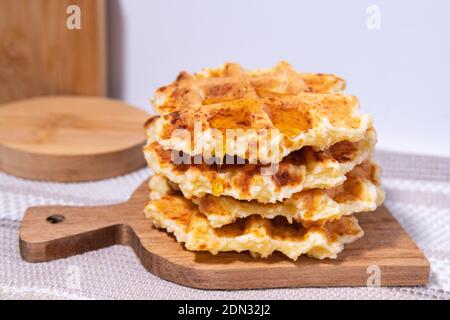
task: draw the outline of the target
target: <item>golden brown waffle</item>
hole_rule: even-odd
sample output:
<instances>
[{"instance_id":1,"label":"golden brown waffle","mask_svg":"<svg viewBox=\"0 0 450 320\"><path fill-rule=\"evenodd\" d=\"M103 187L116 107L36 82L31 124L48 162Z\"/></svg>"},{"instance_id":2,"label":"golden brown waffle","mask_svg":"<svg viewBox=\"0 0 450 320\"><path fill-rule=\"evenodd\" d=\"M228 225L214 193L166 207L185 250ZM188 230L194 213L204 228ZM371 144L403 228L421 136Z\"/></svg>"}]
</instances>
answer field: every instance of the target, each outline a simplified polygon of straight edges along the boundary
<instances>
[{"instance_id":1,"label":"golden brown waffle","mask_svg":"<svg viewBox=\"0 0 450 320\"><path fill-rule=\"evenodd\" d=\"M257 215L263 218L272 219L279 216L284 216L291 224L294 220L306 227L313 225L323 225L326 221L339 219L343 216L350 215L357 212L364 212L373 211L384 201L384 192L381 187L378 178L378 167L370 161L365 161L346 175L346 181L340 186L329 189L312 189L293 194L291 198L272 204L262 204L255 201L240 201L230 197L218 197L211 195L207 195L201 198L193 199L194 203L198 205L199 211L205 215L212 227L218 228L234 222L239 218L245 218L252 215ZM162 177L154 176L153 179L161 179Z\"/></svg>"},{"instance_id":2,"label":"golden brown waffle","mask_svg":"<svg viewBox=\"0 0 450 320\"><path fill-rule=\"evenodd\" d=\"M257 155L257 160L263 163L278 162L286 155L305 146L310 146L317 150L323 150L338 142L345 140L353 142L360 140L372 123L370 116L358 114L358 100L353 96L337 94L345 85L343 80L332 75L298 73L284 62L272 69L256 71L246 71L236 64L227 64L220 68L205 71L192 75L185 72L181 73L175 82L157 90L153 103L160 116L151 120L147 125L147 134L150 139L158 142L166 149L179 150L192 155L202 153L221 157L227 154L249 159L249 144L238 143L233 139L226 139L226 129L240 129L244 131L246 141L250 143L261 138L254 130L267 129L276 129L270 135L268 142ZM173 133L180 129L185 129L193 138L195 122L201 125L202 139L172 139ZM223 139L218 139L217 132L223 133Z\"/></svg>"},{"instance_id":3,"label":"golden brown waffle","mask_svg":"<svg viewBox=\"0 0 450 320\"><path fill-rule=\"evenodd\" d=\"M295 95L302 92L333 93L340 93L345 87L345 81L335 75L327 74L301 73L296 72L287 62L283 61L273 68L256 70L244 70L238 63L227 63L218 68L204 69L200 73L192 74L182 71L174 82L157 90L152 101L156 111L161 114L178 111L182 108L200 104L207 105L219 102L227 102L238 99L276 96Z\"/></svg>"},{"instance_id":4,"label":"golden brown waffle","mask_svg":"<svg viewBox=\"0 0 450 320\"><path fill-rule=\"evenodd\" d=\"M250 216L218 229L212 228L206 217L198 211L197 206L182 196L169 189L166 185L157 190L151 189L153 195L161 196L150 201L145 210L146 216L151 218L154 226L165 229L169 232L174 234L178 242L183 242L188 250L197 251L208 251L214 254L219 252L234 251L240 252L249 251L252 255L260 257L267 257L275 251L281 252L295 261L300 255L305 254L319 259L328 258L336 258L337 254L342 251L345 244L355 241L363 235L363 231L359 226L355 217L349 216L329 222L322 226L313 226L306 228L297 223L290 224L284 217L278 217L270 220L255 216ZM157 181L153 181L154 188L158 189Z\"/></svg>"},{"instance_id":5,"label":"golden brown waffle","mask_svg":"<svg viewBox=\"0 0 450 320\"><path fill-rule=\"evenodd\" d=\"M312 148L306 147L289 154L279 164L278 170L271 175L266 175L260 169L265 166L251 164L215 165L208 165L204 162L200 164L187 164L173 165L172 160L172 151L164 150L157 142L152 142L145 147L144 151L148 164L156 174L164 175L170 180L178 185L186 198L201 197L207 194L212 194L216 196L229 196L239 200L256 200L262 203L271 203L291 197L295 193L308 189L317 188L328 188L336 186L344 182L346 174L359 164L370 157L376 140L376 135L374 129L369 129L366 133L365 139L354 143L346 141L339 142L325 151L314 152Z\"/></svg>"}]
</instances>

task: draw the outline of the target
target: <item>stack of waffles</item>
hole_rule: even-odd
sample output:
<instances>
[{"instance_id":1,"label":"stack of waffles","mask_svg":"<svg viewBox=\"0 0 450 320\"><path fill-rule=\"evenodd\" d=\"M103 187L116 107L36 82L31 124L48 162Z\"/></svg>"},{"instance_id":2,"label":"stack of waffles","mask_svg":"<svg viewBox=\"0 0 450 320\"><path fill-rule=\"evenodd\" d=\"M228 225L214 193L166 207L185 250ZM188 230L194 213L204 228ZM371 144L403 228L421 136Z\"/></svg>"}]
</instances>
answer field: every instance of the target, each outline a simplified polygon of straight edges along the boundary
<instances>
[{"instance_id":1,"label":"stack of waffles","mask_svg":"<svg viewBox=\"0 0 450 320\"><path fill-rule=\"evenodd\" d=\"M154 226L173 234L190 251L208 251L214 254L227 251L248 252L255 257L267 257L277 250L293 260L304 254L318 259L335 258L345 245L363 236L363 231L353 213L374 211L384 199L378 176L379 167L370 159L377 138L370 116L360 114L357 98L342 93L346 81L333 75L302 73L296 71L285 61L272 68L248 71L237 64L230 63L194 74L182 72L174 82L157 90L152 102L158 115L150 119L146 125L148 141L144 150L147 161L154 173L150 180L150 200L144 212L152 221Z\"/></svg>"}]
</instances>

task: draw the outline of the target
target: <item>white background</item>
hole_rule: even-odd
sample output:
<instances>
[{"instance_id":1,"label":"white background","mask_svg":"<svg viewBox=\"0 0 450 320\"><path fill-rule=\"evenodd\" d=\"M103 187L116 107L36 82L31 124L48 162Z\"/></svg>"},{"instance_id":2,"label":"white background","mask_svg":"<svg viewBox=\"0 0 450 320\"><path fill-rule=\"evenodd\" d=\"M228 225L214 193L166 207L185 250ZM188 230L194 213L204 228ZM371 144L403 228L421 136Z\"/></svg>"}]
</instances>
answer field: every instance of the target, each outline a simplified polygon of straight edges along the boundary
<instances>
[{"instance_id":1,"label":"white background","mask_svg":"<svg viewBox=\"0 0 450 320\"><path fill-rule=\"evenodd\" d=\"M348 92L359 97L363 111L373 114L379 138L378 148L407 152L450 156L450 1L362 1L319 1L181 0L175 1L109 0L110 34L110 95L151 111L149 100L156 88L172 81L180 70L197 71L204 67L218 66L226 61L240 62L245 68L270 67L280 60L286 60L299 70L309 72L334 73L347 79ZM369 15L366 11L370 5L377 5L381 11L381 30L370 30L366 25Z\"/></svg>"}]
</instances>

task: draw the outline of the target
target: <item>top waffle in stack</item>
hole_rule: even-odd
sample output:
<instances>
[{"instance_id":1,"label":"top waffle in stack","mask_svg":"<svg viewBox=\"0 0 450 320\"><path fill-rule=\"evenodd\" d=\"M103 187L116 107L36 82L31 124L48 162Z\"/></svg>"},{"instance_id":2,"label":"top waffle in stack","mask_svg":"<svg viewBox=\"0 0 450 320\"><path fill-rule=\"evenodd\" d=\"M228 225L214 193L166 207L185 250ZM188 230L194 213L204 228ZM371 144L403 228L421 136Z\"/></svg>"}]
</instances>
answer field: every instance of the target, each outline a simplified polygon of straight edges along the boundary
<instances>
[{"instance_id":1,"label":"top waffle in stack","mask_svg":"<svg viewBox=\"0 0 450 320\"><path fill-rule=\"evenodd\" d=\"M182 151L191 155L202 153L221 158L225 155L236 156L246 159L253 156L255 160L264 164L278 162L287 155L306 146L310 146L315 150L324 150L341 141L355 142L363 139L367 130L373 125L370 115L360 115L358 101L354 96L339 94L345 87L345 81L333 75L297 73L286 61L271 69L252 71L245 71L237 64L226 64L216 69L208 69L193 75L183 71L172 84L158 89L153 100L154 107L161 116L150 123L146 128L149 138L157 142L165 149ZM236 143L232 140L224 142L222 148L217 148L214 130L223 132L227 129L243 129L247 143ZM201 124L202 136L201 141L188 141L184 139L173 139L173 133L178 129L188 130L193 138L195 123ZM258 133L253 130L272 129L265 145L258 145L258 155L250 155L249 150L252 141L258 141ZM275 146L277 152L271 152Z\"/></svg>"}]
</instances>

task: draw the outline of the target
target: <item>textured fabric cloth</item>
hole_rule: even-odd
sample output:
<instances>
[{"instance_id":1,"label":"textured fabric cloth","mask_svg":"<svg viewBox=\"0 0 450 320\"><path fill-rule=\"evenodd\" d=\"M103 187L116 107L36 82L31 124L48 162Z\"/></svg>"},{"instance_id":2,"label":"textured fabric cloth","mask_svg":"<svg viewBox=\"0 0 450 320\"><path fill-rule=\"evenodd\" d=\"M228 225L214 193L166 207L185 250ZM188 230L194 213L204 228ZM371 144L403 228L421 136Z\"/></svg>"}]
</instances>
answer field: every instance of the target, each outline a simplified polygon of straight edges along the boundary
<instances>
[{"instance_id":1,"label":"textured fabric cloth","mask_svg":"<svg viewBox=\"0 0 450 320\"><path fill-rule=\"evenodd\" d=\"M128 198L136 187L150 175L149 169L142 169L127 175L102 181L70 184L28 181L0 172L0 298L5 299L209 299L423 299L450 299L450 159L383 152L377 152L376 158L383 170L383 184L387 193L386 205L427 256L431 264L430 286L424 287L378 288L311 288L223 291L202 290L185 287L160 279L144 269L130 248L115 246L64 259L43 263L32 264L21 260L18 245L18 231L22 217L27 207L38 205L99 205L123 202Z\"/></svg>"}]
</instances>

